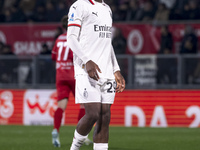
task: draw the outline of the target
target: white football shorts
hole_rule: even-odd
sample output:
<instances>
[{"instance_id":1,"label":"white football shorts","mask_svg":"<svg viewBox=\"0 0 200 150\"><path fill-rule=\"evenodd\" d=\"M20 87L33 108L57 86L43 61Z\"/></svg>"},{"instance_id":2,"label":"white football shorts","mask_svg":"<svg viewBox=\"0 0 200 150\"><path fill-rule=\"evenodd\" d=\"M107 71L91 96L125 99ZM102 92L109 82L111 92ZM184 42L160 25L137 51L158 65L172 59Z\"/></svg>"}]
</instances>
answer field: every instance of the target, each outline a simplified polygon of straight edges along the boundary
<instances>
[{"instance_id":1,"label":"white football shorts","mask_svg":"<svg viewBox=\"0 0 200 150\"><path fill-rule=\"evenodd\" d=\"M114 102L116 85L116 81L113 79L100 79L97 81L91 78L87 75L78 75L76 76L76 80L75 99L75 103L96 103L113 104Z\"/></svg>"}]
</instances>

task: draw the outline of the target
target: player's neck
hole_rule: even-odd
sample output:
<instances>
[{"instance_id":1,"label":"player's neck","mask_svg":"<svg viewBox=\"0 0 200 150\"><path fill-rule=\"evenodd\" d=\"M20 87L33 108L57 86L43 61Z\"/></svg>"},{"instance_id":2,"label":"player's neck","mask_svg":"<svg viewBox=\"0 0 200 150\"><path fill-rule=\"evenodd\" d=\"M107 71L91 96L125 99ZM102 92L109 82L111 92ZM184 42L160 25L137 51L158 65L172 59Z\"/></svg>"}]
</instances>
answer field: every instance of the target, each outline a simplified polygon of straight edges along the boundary
<instances>
[{"instance_id":1,"label":"player's neck","mask_svg":"<svg viewBox=\"0 0 200 150\"><path fill-rule=\"evenodd\" d=\"M102 0L94 0L97 2L102 2Z\"/></svg>"}]
</instances>

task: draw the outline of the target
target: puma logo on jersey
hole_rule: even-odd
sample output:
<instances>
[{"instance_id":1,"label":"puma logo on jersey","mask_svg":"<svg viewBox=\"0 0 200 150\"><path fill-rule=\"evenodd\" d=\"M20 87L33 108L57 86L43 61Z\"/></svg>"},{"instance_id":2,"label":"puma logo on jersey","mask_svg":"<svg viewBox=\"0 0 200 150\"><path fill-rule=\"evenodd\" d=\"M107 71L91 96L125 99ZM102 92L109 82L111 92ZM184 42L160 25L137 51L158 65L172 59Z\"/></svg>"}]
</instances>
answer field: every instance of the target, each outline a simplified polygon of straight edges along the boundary
<instances>
[{"instance_id":1,"label":"puma logo on jersey","mask_svg":"<svg viewBox=\"0 0 200 150\"><path fill-rule=\"evenodd\" d=\"M97 12L96 13L94 12L91 13L95 15L98 17Z\"/></svg>"}]
</instances>

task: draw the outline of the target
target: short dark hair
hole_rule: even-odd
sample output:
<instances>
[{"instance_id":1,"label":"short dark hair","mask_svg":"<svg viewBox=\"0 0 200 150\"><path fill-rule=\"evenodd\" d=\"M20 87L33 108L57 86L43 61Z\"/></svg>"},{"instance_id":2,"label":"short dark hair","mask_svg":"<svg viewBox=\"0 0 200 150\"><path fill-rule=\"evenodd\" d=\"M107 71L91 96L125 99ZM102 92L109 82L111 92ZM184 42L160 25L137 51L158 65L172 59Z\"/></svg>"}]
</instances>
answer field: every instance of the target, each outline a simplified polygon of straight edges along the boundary
<instances>
[{"instance_id":1,"label":"short dark hair","mask_svg":"<svg viewBox=\"0 0 200 150\"><path fill-rule=\"evenodd\" d=\"M61 20L62 24L62 27L67 30L68 24L68 16L66 15L64 16L63 16Z\"/></svg>"}]
</instances>

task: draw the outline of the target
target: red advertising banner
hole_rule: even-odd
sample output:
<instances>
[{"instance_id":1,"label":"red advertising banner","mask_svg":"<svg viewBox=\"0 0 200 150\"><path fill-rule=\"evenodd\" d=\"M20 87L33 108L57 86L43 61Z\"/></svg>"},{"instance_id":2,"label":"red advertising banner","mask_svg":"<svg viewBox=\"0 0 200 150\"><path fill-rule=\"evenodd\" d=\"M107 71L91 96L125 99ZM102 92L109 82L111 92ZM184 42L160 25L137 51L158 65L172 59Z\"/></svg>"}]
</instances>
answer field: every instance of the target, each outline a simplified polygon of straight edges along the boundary
<instances>
[{"instance_id":1,"label":"red advertising banner","mask_svg":"<svg viewBox=\"0 0 200 150\"><path fill-rule=\"evenodd\" d=\"M53 45L54 38L56 34L56 28L61 25L59 24L16 24L14 25L8 24L4 25L0 25L0 41L1 41L8 44L12 46L14 53L18 55L35 55L39 54L42 48L42 44L46 42L49 47L52 47Z\"/></svg>"},{"instance_id":2,"label":"red advertising banner","mask_svg":"<svg viewBox=\"0 0 200 150\"><path fill-rule=\"evenodd\" d=\"M24 95L23 99L24 103L24 111L23 124L28 125L52 125L53 123L53 119L54 113L57 108L57 95L56 90L27 90ZM69 124L73 125L77 123L78 121L79 106L77 105L75 105L75 101L73 96L71 94L68 103L67 109L63 115L62 124Z\"/></svg>"},{"instance_id":3,"label":"red advertising banner","mask_svg":"<svg viewBox=\"0 0 200 150\"><path fill-rule=\"evenodd\" d=\"M16 24L14 25L8 24L4 25L0 25L0 41L11 45L15 54L20 55L36 55L40 53L42 44L46 42L50 49L52 47L57 28L61 24ZM132 54L153 54L157 53L160 47L160 27L148 24L141 24L119 23L114 23L114 29L117 28L121 29L123 35L127 40L127 52L125 53ZM184 34L185 25L181 24L170 24L169 29L172 34L174 43L173 49L175 53L178 53L181 40ZM196 31L197 36L200 41L200 24L191 24Z\"/></svg>"},{"instance_id":4,"label":"red advertising banner","mask_svg":"<svg viewBox=\"0 0 200 150\"><path fill-rule=\"evenodd\" d=\"M111 125L127 126L128 127L132 126L145 127L200 127L200 90L127 90L122 93L116 95L115 102L111 108ZM57 107L56 98L57 100L56 90L0 90L0 124L13 124L36 125L53 125L53 114ZM71 125L77 124L77 120L79 109L79 105L75 105L74 101L74 97L70 94L69 102L62 121L62 124Z\"/></svg>"},{"instance_id":5,"label":"red advertising banner","mask_svg":"<svg viewBox=\"0 0 200 150\"><path fill-rule=\"evenodd\" d=\"M0 124L22 124L23 116L23 102L24 90L0 90Z\"/></svg>"},{"instance_id":6,"label":"red advertising banner","mask_svg":"<svg viewBox=\"0 0 200 150\"><path fill-rule=\"evenodd\" d=\"M127 126L151 127L200 127L200 90L145 90L147 91L141 90L128 90L116 95L115 103L112 107L112 115L111 124L115 125L115 124Z\"/></svg>"},{"instance_id":7,"label":"red advertising banner","mask_svg":"<svg viewBox=\"0 0 200 150\"><path fill-rule=\"evenodd\" d=\"M122 32L122 33L127 40L127 53L130 54L157 54L160 48L160 37L161 39L160 27L149 24L124 24L118 23L120 24L114 24L115 29L116 28L119 28ZM179 53L180 45L182 39L184 35L186 25L182 24L170 24L168 27L168 28L172 35L173 39L173 49L174 53ZM200 24L190 24L195 30L195 32L198 38L199 41L200 39Z\"/></svg>"}]
</instances>

